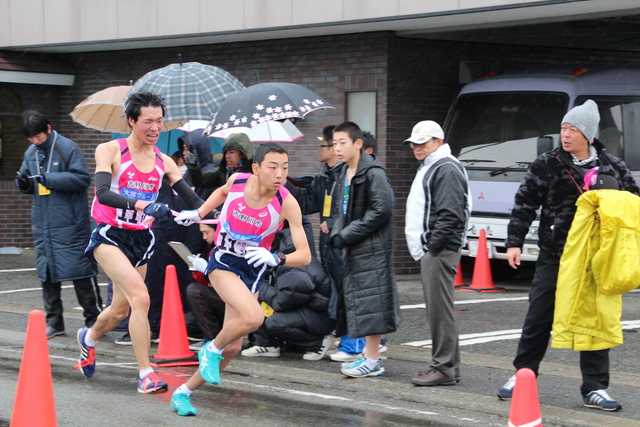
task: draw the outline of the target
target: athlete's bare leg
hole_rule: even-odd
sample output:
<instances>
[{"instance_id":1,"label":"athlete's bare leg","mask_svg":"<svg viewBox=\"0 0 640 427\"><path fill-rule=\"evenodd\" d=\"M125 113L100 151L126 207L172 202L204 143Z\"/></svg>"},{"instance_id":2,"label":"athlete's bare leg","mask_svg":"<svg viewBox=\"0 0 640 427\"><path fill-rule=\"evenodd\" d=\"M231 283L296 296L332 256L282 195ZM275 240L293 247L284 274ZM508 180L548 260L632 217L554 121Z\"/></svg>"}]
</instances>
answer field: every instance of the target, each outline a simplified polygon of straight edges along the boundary
<instances>
[{"instance_id":1,"label":"athlete's bare leg","mask_svg":"<svg viewBox=\"0 0 640 427\"><path fill-rule=\"evenodd\" d=\"M253 296L243 281L235 274L231 272L222 270L214 270L209 274L209 278L214 288L219 295L226 303L225 312L225 316L222 329L214 339L214 344L216 348L221 349L243 337L249 333L253 332L264 322L264 313L260 305L257 300L257 294Z\"/></svg>"},{"instance_id":2,"label":"athlete's bare leg","mask_svg":"<svg viewBox=\"0 0 640 427\"><path fill-rule=\"evenodd\" d=\"M380 359L379 345L380 347L381 339L382 335L373 335L371 336L365 336L365 348L364 353L367 358L374 360Z\"/></svg>"},{"instance_id":3,"label":"athlete's bare leg","mask_svg":"<svg viewBox=\"0 0 640 427\"><path fill-rule=\"evenodd\" d=\"M149 354L150 346L150 328L148 318L148 313L150 301L148 291L144 279L146 272L146 265L134 268L124 254L115 246L102 244L94 249L94 257L113 283L113 295L112 304L101 312L90 332L90 338L95 341L114 328L127 316L131 307L131 314L129 324L129 331L134 352L140 370L150 368Z\"/></svg>"}]
</instances>

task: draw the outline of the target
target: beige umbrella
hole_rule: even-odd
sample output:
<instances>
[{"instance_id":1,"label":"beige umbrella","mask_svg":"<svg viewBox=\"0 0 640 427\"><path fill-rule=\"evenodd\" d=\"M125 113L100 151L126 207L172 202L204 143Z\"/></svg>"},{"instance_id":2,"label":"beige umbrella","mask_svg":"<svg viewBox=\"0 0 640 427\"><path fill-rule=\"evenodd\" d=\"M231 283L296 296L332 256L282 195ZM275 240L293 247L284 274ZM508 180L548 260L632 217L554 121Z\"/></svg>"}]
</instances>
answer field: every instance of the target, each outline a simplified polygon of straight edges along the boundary
<instances>
[{"instance_id":1,"label":"beige umbrella","mask_svg":"<svg viewBox=\"0 0 640 427\"><path fill-rule=\"evenodd\" d=\"M130 133L131 129L128 124L126 117L123 117L124 104L126 95L130 90L132 86L123 85L117 86L109 87L91 95L75 107L70 115L74 121L86 127L98 130L103 132L120 133ZM162 131L168 131L177 127L185 123L187 121L173 121L171 122L165 122Z\"/></svg>"}]
</instances>

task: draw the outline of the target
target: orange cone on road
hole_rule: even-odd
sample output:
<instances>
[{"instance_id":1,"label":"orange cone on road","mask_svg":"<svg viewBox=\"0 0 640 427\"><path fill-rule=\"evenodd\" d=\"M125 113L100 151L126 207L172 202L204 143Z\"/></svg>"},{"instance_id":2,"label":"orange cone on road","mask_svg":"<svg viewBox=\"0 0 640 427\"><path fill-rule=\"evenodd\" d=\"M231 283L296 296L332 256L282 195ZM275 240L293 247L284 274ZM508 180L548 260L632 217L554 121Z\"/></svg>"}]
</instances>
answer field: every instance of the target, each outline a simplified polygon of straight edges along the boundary
<instances>
[{"instance_id":1,"label":"orange cone on road","mask_svg":"<svg viewBox=\"0 0 640 427\"><path fill-rule=\"evenodd\" d=\"M57 425L52 378L51 366L49 356L44 313L39 310L32 310L29 316L22 359L19 372L15 400L10 423L12 427L30 426L48 427Z\"/></svg>"},{"instance_id":2,"label":"orange cone on road","mask_svg":"<svg viewBox=\"0 0 640 427\"><path fill-rule=\"evenodd\" d=\"M477 255L475 261L471 285L463 288L459 288L459 290L481 292L498 292L503 291L506 289L494 286L492 276L490 262L488 257L488 253L486 239L486 233L484 229L481 229L479 234Z\"/></svg>"},{"instance_id":3,"label":"orange cone on road","mask_svg":"<svg viewBox=\"0 0 640 427\"><path fill-rule=\"evenodd\" d=\"M463 278L461 263L459 263L457 267L457 274L455 275L454 282L454 288L458 288L462 287L467 286Z\"/></svg>"},{"instance_id":4,"label":"orange cone on road","mask_svg":"<svg viewBox=\"0 0 640 427\"><path fill-rule=\"evenodd\" d=\"M527 368L520 368L516 374L516 380L511 403L508 427L542 427L541 413L540 408L537 386L536 377L533 371Z\"/></svg>"},{"instance_id":5,"label":"orange cone on road","mask_svg":"<svg viewBox=\"0 0 640 427\"><path fill-rule=\"evenodd\" d=\"M199 363L197 357L194 352L189 349L189 343L187 333L186 325L175 266L173 265L167 265L166 269L162 311L159 339L158 351L151 360L153 366L172 366L195 365Z\"/></svg>"}]
</instances>

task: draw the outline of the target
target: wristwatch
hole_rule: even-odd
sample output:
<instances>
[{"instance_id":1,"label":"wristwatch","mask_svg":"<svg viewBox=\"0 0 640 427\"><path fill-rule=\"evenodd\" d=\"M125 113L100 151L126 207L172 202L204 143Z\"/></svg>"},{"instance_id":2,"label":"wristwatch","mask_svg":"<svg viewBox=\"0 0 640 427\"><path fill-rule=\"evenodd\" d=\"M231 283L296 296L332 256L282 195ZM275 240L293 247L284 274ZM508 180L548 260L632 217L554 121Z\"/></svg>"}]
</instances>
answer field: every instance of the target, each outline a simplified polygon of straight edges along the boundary
<instances>
[{"instance_id":1,"label":"wristwatch","mask_svg":"<svg viewBox=\"0 0 640 427\"><path fill-rule=\"evenodd\" d=\"M278 266L279 265L284 265L286 261L286 257L284 253L280 252L276 252L275 254L279 260Z\"/></svg>"}]
</instances>

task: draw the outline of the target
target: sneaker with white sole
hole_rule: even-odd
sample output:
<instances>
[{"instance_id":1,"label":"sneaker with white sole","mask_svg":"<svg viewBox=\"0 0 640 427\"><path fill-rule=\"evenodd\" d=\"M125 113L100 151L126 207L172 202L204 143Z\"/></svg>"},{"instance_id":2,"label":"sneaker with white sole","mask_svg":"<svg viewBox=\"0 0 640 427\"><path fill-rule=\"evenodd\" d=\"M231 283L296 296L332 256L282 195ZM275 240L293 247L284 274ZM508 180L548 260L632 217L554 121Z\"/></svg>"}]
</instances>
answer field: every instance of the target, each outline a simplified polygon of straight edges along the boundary
<instances>
[{"instance_id":1,"label":"sneaker with white sole","mask_svg":"<svg viewBox=\"0 0 640 427\"><path fill-rule=\"evenodd\" d=\"M139 379L138 386L138 392L143 394L160 393L168 391L168 386L165 382L160 380L156 372L151 372L143 378Z\"/></svg>"},{"instance_id":2,"label":"sneaker with white sole","mask_svg":"<svg viewBox=\"0 0 640 427\"><path fill-rule=\"evenodd\" d=\"M240 355L247 357L280 357L280 348L276 347L271 347L253 346L242 351Z\"/></svg>"},{"instance_id":3,"label":"sneaker with white sole","mask_svg":"<svg viewBox=\"0 0 640 427\"><path fill-rule=\"evenodd\" d=\"M337 351L329 356L332 361L341 362L350 362L358 360L361 356L362 355L361 353L357 354L349 354L345 352L341 351Z\"/></svg>"},{"instance_id":4,"label":"sneaker with white sole","mask_svg":"<svg viewBox=\"0 0 640 427\"><path fill-rule=\"evenodd\" d=\"M584 406L587 407L599 409L607 411L617 411L622 409L621 404L617 401L611 398L605 390L594 390L584 396Z\"/></svg>"},{"instance_id":5,"label":"sneaker with white sole","mask_svg":"<svg viewBox=\"0 0 640 427\"><path fill-rule=\"evenodd\" d=\"M504 385L497 393L497 397L501 400L509 400L512 398L513 390L514 387L516 382L516 377L514 374Z\"/></svg>"},{"instance_id":6,"label":"sneaker with white sole","mask_svg":"<svg viewBox=\"0 0 640 427\"><path fill-rule=\"evenodd\" d=\"M303 355L303 360L312 360L314 361L323 359L330 347L333 341L333 337L330 335L326 335L323 339L321 347L318 351L314 352L308 352Z\"/></svg>"},{"instance_id":7,"label":"sneaker with white sole","mask_svg":"<svg viewBox=\"0 0 640 427\"><path fill-rule=\"evenodd\" d=\"M86 377L90 377L94 375L95 371L96 362L95 355L95 347L90 347L85 344L85 337L89 330L88 328L80 328L77 333L77 339L81 352L80 358L78 363L73 368L80 370L82 374Z\"/></svg>"},{"instance_id":8,"label":"sneaker with white sole","mask_svg":"<svg viewBox=\"0 0 640 427\"><path fill-rule=\"evenodd\" d=\"M178 415L183 416L195 416L197 413L197 409L190 403L191 397L184 393L177 393L177 389L173 394L171 399L170 406L172 409L176 411Z\"/></svg>"},{"instance_id":9,"label":"sneaker with white sole","mask_svg":"<svg viewBox=\"0 0 640 427\"><path fill-rule=\"evenodd\" d=\"M376 364L373 368L369 367L366 363L366 359L362 356L357 362L346 367L341 367L341 373L346 376L354 378L362 377L377 376L382 375L385 370L382 366L381 358L378 360Z\"/></svg>"}]
</instances>

